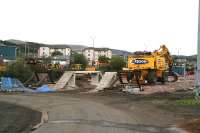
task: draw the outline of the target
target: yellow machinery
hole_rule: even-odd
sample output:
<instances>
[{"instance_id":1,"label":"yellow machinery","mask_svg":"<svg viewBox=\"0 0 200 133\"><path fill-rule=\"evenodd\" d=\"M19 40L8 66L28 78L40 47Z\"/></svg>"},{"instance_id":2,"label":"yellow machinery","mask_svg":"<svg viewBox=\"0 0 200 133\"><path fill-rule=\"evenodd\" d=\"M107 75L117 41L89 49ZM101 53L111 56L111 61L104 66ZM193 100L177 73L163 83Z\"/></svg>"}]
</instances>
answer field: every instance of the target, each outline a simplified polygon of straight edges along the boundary
<instances>
[{"instance_id":1,"label":"yellow machinery","mask_svg":"<svg viewBox=\"0 0 200 133\"><path fill-rule=\"evenodd\" d=\"M125 70L118 75L120 75L125 74L128 82L137 81L138 84L144 84L146 80L149 83L154 83L158 81L163 83L168 80L168 76L172 76L173 78L172 82L173 81L177 81L177 75L172 71L173 61L168 49L165 45L161 45L160 48L161 49L156 50L153 52L136 52L132 55L129 55L128 57L127 68L122 69Z\"/></svg>"},{"instance_id":2,"label":"yellow machinery","mask_svg":"<svg viewBox=\"0 0 200 133\"><path fill-rule=\"evenodd\" d=\"M5 72L6 70L6 66L3 61L3 58L0 58L0 72Z\"/></svg>"},{"instance_id":3,"label":"yellow machinery","mask_svg":"<svg viewBox=\"0 0 200 133\"><path fill-rule=\"evenodd\" d=\"M71 70L76 71L80 71L82 68L82 64L72 64L71 66Z\"/></svg>"},{"instance_id":4,"label":"yellow machinery","mask_svg":"<svg viewBox=\"0 0 200 133\"><path fill-rule=\"evenodd\" d=\"M6 70L6 66L4 65L0 65L0 72L5 72Z\"/></svg>"},{"instance_id":5,"label":"yellow machinery","mask_svg":"<svg viewBox=\"0 0 200 133\"><path fill-rule=\"evenodd\" d=\"M85 71L96 71L96 68L93 66L87 66L85 69Z\"/></svg>"}]
</instances>

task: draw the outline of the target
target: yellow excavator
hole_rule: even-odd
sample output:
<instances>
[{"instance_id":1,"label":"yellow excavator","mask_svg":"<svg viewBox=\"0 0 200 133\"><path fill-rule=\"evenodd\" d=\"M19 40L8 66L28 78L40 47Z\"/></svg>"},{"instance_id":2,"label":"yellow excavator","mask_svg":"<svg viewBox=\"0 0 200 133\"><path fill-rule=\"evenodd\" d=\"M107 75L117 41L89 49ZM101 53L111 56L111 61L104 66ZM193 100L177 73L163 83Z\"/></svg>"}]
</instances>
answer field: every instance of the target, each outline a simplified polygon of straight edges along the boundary
<instances>
[{"instance_id":1,"label":"yellow excavator","mask_svg":"<svg viewBox=\"0 0 200 133\"><path fill-rule=\"evenodd\" d=\"M168 49L165 45L161 45L159 49L154 51L155 52L136 52L133 54L128 56L128 58L127 67L122 69L124 70L118 73L119 77L121 83L125 83L122 81L124 81L123 78L126 78L127 80L126 84L127 83L131 83L136 81L140 88L140 84L144 84L146 83L153 84L157 82L161 82L163 83L170 80L168 80L168 77L171 77L171 82L174 82L178 80L178 78L177 74L172 71L173 64L173 60Z\"/></svg>"}]
</instances>

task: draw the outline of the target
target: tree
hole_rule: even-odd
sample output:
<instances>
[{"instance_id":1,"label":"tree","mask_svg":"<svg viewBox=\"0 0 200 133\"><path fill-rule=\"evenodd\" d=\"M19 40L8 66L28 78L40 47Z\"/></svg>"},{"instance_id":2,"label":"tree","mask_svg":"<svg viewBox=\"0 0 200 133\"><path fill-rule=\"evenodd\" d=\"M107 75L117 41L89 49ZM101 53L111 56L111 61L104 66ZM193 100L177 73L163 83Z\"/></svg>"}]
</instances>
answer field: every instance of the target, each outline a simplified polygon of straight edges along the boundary
<instances>
[{"instance_id":1,"label":"tree","mask_svg":"<svg viewBox=\"0 0 200 133\"><path fill-rule=\"evenodd\" d=\"M88 62L87 61L86 57L82 54L74 53L76 54L72 55L73 62L72 60L73 64L81 64L84 69L86 67Z\"/></svg>"},{"instance_id":2,"label":"tree","mask_svg":"<svg viewBox=\"0 0 200 133\"><path fill-rule=\"evenodd\" d=\"M9 63L6 70L5 75L8 75L13 77L16 78L22 82L24 82L32 76L33 72L30 68L29 65L27 65L23 59L16 59L18 60L14 63L10 64Z\"/></svg>"},{"instance_id":3,"label":"tree","mask_svg":"<svg viewBox=\"0 0 200 133\"><path fill-rule=\"evenodd\" d=\"M98 61L102 63L109 63L110 59L108 57L104 56L99 56Z\"/></svg>"},{"instance_id":4,"label":"tree","mask_svg":"<svg viewBox=\"0 0 200 133\"><path fill-rule=\"evenodd\" d=\"M50 55L54 57L55 56L62 56L63 54L63 53L59 51L55 51Z\"/></svg>"},{"instance_id":5,"label":"tree","mask_svg":"<svg viewBox=\"0 0 200 133\"><path fill-rule=\"evenodd\" d=\"M119 56L113 56L111 59L110 63L112 70L117 71L123 70L122 69L125 65L126 64L123 58Z\"/></svg>"}]
</instances>

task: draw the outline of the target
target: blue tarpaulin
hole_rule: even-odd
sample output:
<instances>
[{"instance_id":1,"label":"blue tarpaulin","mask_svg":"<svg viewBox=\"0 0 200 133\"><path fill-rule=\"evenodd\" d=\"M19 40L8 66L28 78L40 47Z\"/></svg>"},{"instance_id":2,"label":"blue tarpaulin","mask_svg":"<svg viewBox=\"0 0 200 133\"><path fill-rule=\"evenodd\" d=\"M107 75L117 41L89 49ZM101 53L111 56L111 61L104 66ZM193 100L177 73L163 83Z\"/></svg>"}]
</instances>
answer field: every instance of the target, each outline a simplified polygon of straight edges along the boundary
<instances>
[{"instance_id":1,"label":"blue tarpaulin","mask_svg":"<svg viewBox=\"0 0 200 133\"><path fill-rule=\"evenodd\" d=\"M36 92L55 92L56 90L52 88L49 88L48 85L44 85L36 89Z\"/></svg>"},{"instance_id":2,"label":"blue tarpaulin","mask_svg":"<svg viewBox=\"0 0 200 133\"><path fill-rule=\"evenodd\" d=\"M18 80L14 78L8 77L1 77L0 80L1 78L0 90L7 91L16 91L31 92L37 92L41 93L50 92L55 92L56 90L52 88L49 88L48 85L44 85L40 87L35 90L33 90L29 88L24 87L24 85Z\"/></svg>"},{"instance_id":3,"label":"blue tarpaulin","mask_svg":"<svg viewBox=\"0 0 200 133\"><path fill-rule=\"evenodd\" d=\"M8 77L1 77L1 85L0 89L2 90L9 91L23 91L27 88L25 87L24 86L19 80L18 80L14 78Z\"/></svg>"},{"instance_id":4,"label":"blue tarpaulin","mask_svg":"<svg viewBox=\"0 0 200 133\"><path fill-rule=\"evenodd\" d=\"M8 90L12 89L12 85L13 87L12 82L10 77L2 77L1 82L2 80L2 88L6 90Z\"/></svg>"}]
</instances>

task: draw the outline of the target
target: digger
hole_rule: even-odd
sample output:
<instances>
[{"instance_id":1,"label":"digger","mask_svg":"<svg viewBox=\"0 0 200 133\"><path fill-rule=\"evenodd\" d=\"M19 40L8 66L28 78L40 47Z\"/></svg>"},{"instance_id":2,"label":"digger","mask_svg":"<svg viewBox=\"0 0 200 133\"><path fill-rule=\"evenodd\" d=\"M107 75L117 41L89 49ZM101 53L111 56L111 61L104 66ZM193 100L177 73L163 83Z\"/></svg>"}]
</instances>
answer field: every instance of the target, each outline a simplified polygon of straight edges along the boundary
<instances>
[{"instance_id":1,"label":"digger","mask_svg":"<svg viewBox=\"0 0 200 133\"><path fill-rule=\"evenodd\" d=\"M118 73L119 78L121 83L123 84L127 83L130 84L134 82L136 82L139 86L139 88L141 84L149 83L150 84L154 84L157 82L165 83L167 81L174 82L178 80L178 78L177 74L172 71L173 64L173 60L168 49L165 45L161 45L159 49L154 51L155 52L136 52L133 54L128 56L127 67L122 69L124 70ZM124 82L124 78L128 79L126 80L128 81ZM168 80L170 76L171 80Z\"/></svg>"}]
</instances>

